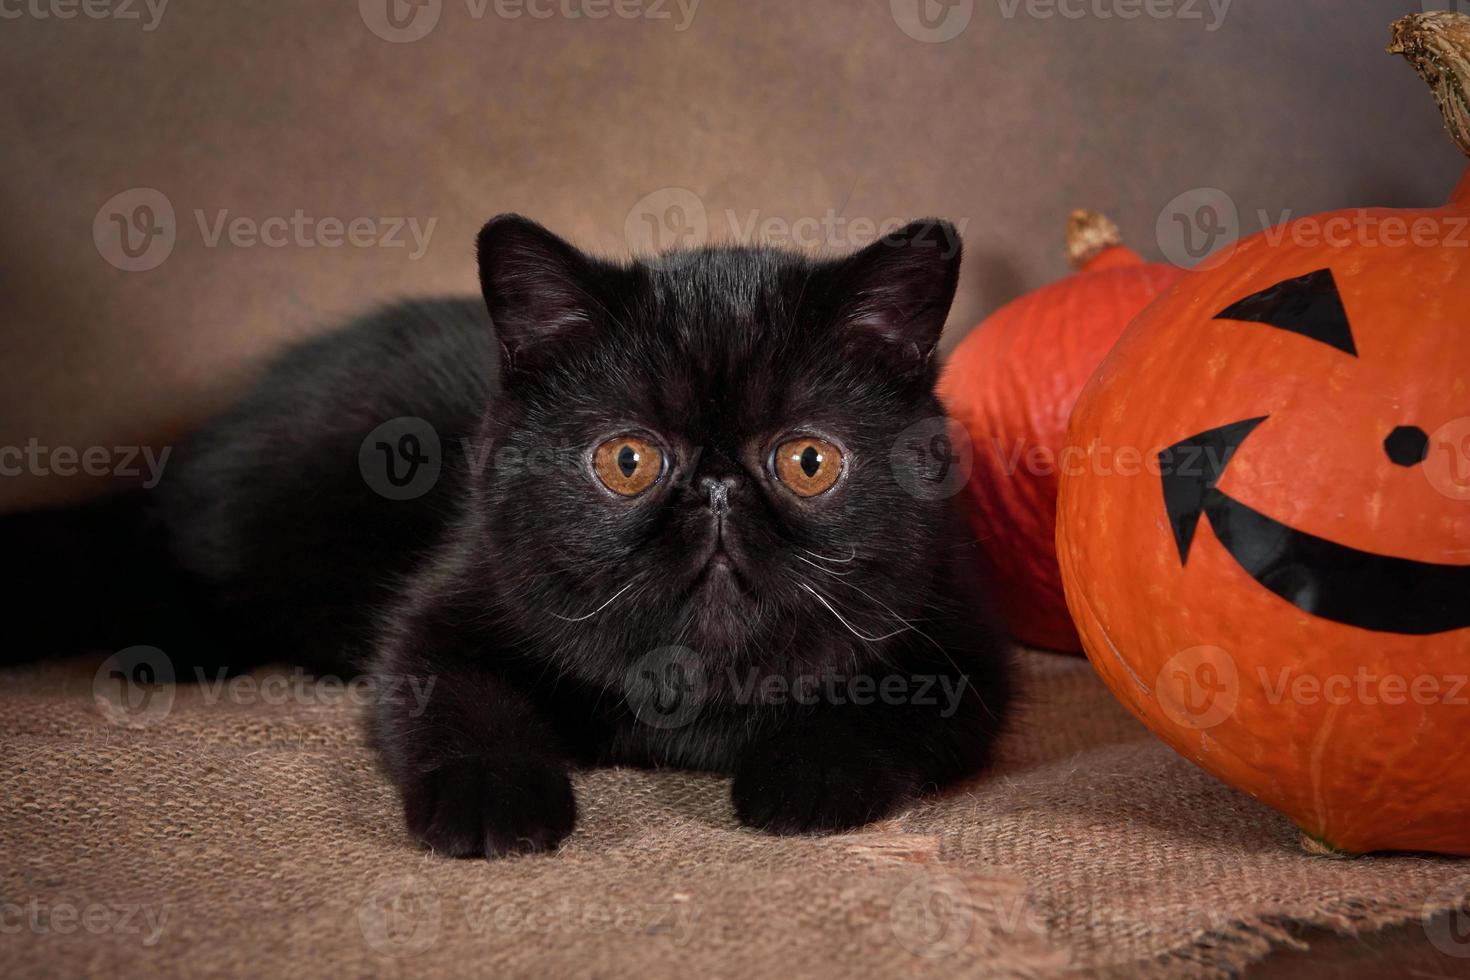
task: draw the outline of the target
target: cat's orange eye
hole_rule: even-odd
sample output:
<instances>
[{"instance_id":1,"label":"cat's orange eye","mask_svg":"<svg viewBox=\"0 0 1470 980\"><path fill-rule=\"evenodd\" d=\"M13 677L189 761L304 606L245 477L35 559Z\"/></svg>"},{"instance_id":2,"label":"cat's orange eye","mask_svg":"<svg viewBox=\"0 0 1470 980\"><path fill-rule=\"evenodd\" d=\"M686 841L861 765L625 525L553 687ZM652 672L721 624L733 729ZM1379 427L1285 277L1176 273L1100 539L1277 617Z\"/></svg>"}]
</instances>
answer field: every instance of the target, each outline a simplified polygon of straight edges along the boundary
<instances>
[{"instance_id":1,"label":"cat's orange eye","mask_svg":"<svg viewBox=\"0 0 1470 980\"><path fill-rule=\"evenodd\" d=\"M637 436L625 435L607 441L598 446L593 455L593 468L599 480L609 489L618 494L631 497L642 493L654 484L663 473L664 459L662 451L655 445Z\"/></svg>"},{"instance_id":2,"label":"cat's orange eye","mask_svg":"<svg viewBox=\"0 0 1470 980\"><path fill-rule=\"evenodd\" d=\"M835 484L842 471L843 459L841 451L830 442L812 437L799 437L782 442L774 451L772 463L775 474L781 482L800 497L812 497L827 491Z\"/></svg>"}]
</instances>

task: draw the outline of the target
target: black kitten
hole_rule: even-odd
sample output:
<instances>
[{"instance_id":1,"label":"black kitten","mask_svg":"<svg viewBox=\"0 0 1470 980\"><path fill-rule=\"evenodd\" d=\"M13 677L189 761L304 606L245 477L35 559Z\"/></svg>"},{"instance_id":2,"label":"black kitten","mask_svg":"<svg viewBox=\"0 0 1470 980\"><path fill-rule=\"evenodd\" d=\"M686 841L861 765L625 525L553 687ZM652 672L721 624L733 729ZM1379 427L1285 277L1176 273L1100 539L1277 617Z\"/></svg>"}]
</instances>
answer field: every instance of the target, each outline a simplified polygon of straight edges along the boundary
<instances>
[{"instance_id":1,"label":"black kitten","mask_svg":"<svg viewBox=\"0 0 1470 980\"><path fill-rule=\"evenodd\" d=\"M630 764L730 771L740 821L779 833L848 829L883 815L906 798L965 778L985 765L1009 704L1008 665L971 584L965 533L948 500L926 490L934 460L901 444L912 426L937 419L935 348L957 284L960 242L945 222L916 223L847 258L827 262L773 249L717 247L624 266L592 259L528 220L505 216L486 225L477 245L488 318L478 301L445 301L398 307L287 354L243 403L187 445L165 491L162 515L178 558L239 639L268 657L284 654L325 663L365 653L374 679L373 734L415 836L442 854L492 855L554 847L574 826L576 808L568 773L575 765Z\"/></svg>"}]
</instances>

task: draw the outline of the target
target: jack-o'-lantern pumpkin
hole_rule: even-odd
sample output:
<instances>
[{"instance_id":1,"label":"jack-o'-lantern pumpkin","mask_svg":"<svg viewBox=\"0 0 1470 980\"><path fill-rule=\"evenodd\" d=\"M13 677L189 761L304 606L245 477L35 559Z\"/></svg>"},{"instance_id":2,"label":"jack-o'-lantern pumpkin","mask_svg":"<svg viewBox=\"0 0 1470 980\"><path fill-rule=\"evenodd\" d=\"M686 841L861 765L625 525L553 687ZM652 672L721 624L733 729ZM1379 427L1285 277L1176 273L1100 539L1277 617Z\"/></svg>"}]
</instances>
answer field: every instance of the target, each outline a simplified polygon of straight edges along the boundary
<instances>
[{"instance_id":1,"label":"jack-o'-lantern pumpkin","mask_svg":"<svg viewBox=\"0 0 1470 980\"><path fill-rule=\"evenodd\" d=\"M1228 257L1188 276L1136 319L1082 394L1068 429L1081 465L1062 475L1057 546L1067 597L1089 658L1115 695L1172 747L1216 776L1282 811L1319 845L1343 851L1420 850L1470 855L1470 244L1469 177L1446 207L1426 210L1350 209L1295 220L1240 242ZM1431 82L1456 141L1470 155L1470 18L1447 12L1409 16L1395 25L1395 46Z\"/></svg>"},{"instance_id":2,"label":"jack-o'-lantern pumpkin","mask_svg":"<svg viewBox=\"0 0 1470 980\"><path fill-rule=\"evenodd\" d=\"M940 398L973 443L975 463L968 480L965 511L979 542L978 557L1012 637L1027 645L1068 652L1082 649L1065 604L1055 552L1056 495L1067 419L1085 383L1134 317L1185 271L1175 266L1148 262L1123 244L1117 225L1097 211L1076 210L1069 219L1066 239L1067 255L1076 272L1008 303L975 328L950 354L939 387Z\"/></svg>"}]
</instances>

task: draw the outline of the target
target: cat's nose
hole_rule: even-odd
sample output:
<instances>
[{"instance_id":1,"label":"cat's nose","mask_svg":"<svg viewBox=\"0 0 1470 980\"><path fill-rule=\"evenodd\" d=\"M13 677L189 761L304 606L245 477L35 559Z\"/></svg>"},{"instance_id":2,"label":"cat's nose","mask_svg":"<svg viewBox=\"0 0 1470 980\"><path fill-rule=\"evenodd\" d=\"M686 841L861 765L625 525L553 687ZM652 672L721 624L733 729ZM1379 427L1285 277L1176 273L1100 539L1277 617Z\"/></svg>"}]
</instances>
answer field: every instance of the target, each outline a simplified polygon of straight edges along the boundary
<instances>
[{"instance_id":1,"label":"cat's nose","mask_svg":"<svg viewBox=\"0 0 1470 980\"><path fill-rule=\"evenodd\" d=\"M697 484L700 492L706 496L709 508L715 514L722 514L728 511L730 495L739 484L739 477L734 475L723 475L717 476L708 475L699 477Z\"/></svg>"}]
</instances>

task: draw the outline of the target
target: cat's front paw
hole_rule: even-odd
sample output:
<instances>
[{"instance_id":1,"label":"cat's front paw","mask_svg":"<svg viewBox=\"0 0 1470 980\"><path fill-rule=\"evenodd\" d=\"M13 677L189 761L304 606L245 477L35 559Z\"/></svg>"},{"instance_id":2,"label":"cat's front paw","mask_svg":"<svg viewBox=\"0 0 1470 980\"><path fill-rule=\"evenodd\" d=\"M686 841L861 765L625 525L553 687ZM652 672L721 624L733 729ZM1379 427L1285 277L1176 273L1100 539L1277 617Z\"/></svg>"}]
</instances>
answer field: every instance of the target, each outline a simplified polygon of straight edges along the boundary
<instances>
[{"instance_id":1,"label":"cat's front paw","mask_svg":"<svg viewBox=\"0 0 1470 980\"><path fill-rule=\"evenodd\" d=\"M444 764L411 778L403 791L405 815L409 830L419 841L441 854L456 857L491 857L552 850L573 830L577 810L570 780L565 768L555 761L539 759L494 759L466 758Z\"/></svg>"},{"instance_id":2,"label":"cat's front paw","mask_svg":"<svg viewBox=\"0 0 1470 980\"><path fill-rule=\"evenodd\" d=\"M745 825L782 835L833 832L856 828L886 815L915 792L915 782L902 768L900 759L875 759L872 754L814 740L787 739L757 745L748 751L737 770L731 790L737 818Z\"/></svg>"}]
</instances>

